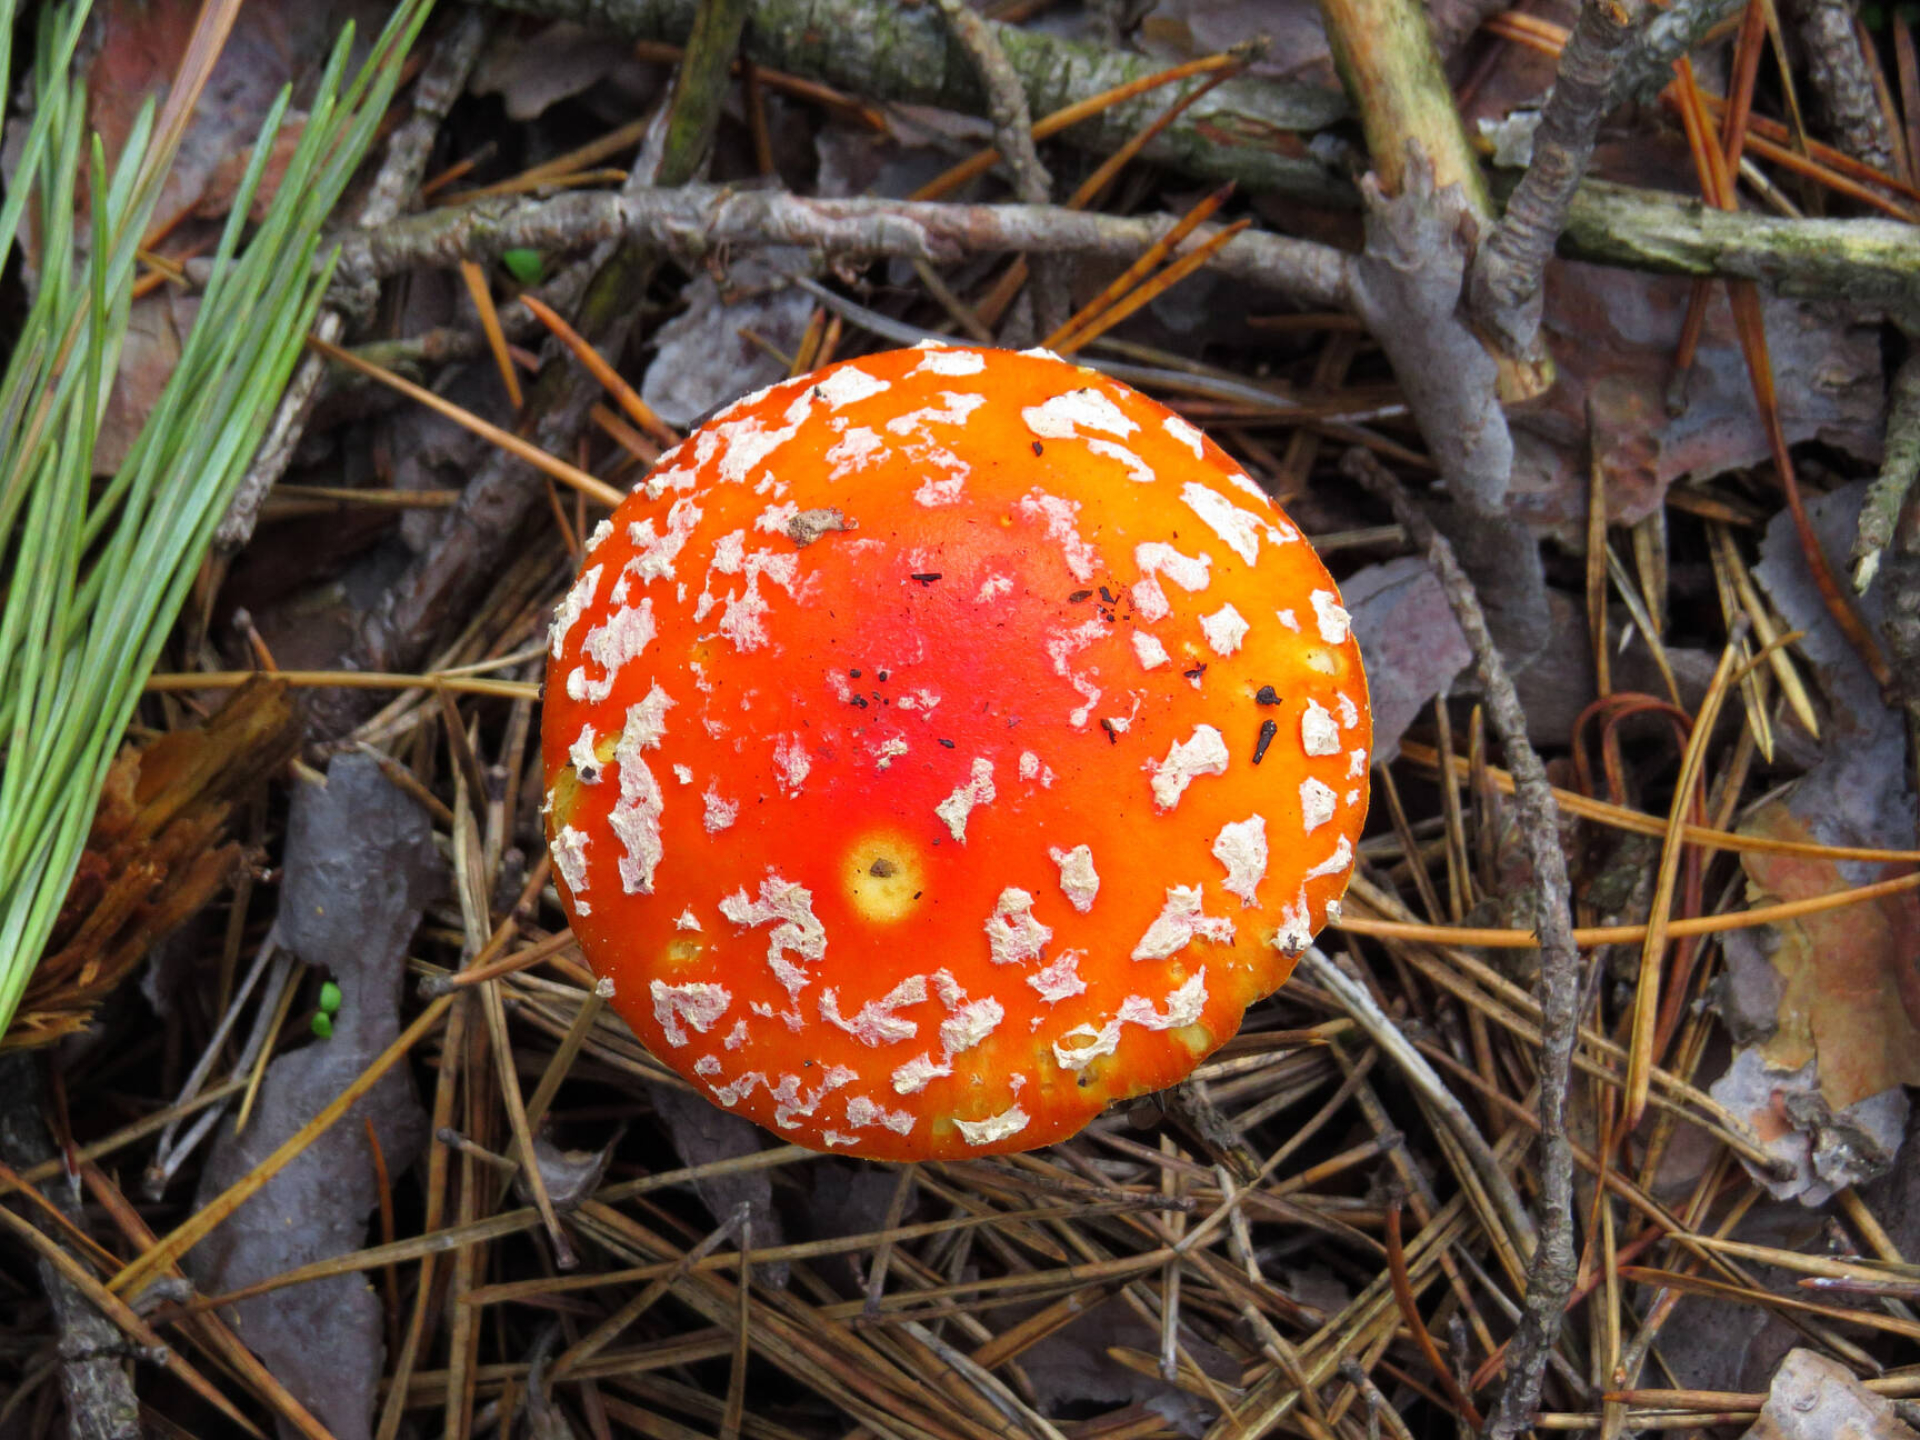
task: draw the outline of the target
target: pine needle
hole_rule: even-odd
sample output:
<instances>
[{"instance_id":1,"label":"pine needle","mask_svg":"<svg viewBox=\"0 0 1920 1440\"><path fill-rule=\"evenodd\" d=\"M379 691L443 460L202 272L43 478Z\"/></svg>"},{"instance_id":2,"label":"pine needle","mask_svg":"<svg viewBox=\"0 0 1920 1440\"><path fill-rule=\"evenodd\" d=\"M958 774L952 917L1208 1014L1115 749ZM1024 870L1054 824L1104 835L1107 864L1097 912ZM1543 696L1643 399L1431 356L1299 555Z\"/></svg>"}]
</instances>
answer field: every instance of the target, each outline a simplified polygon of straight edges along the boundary
<instances>
[{"instance_id":1,"label":"pine needle","mask_svg":"<svg viewBox=\"0 0 1920 1440\"><path fill-rule=\"evenodd\" d=\"M164 112L141 111L119 160L109 168L100 140L86 132L86 91L71 62L88 6L80 0L42 11L35 65L35 111L14 190L0 210L0 259L12 245L29 198L39 219L38 288L0 385L0 540L7 579L0 615L0 1031L5 1029L52 930L86 841L105 772L220 520L272 416L327 282L332 262L320 256L321 229L376 133L400 78L402 61L428 10L423 0L402 3L359 74L348 79L351 30L336 45L274 199L249 237L249 213L289 102L285 91L269 111L213 258L195 323L172 375L115 476L97 489L92 480L99 431L126 333L141 248L195 97L205 84L236 5L207 6ZM91 232L81 244L75 196L92 196Z\"/></svg>"}]
</instances>

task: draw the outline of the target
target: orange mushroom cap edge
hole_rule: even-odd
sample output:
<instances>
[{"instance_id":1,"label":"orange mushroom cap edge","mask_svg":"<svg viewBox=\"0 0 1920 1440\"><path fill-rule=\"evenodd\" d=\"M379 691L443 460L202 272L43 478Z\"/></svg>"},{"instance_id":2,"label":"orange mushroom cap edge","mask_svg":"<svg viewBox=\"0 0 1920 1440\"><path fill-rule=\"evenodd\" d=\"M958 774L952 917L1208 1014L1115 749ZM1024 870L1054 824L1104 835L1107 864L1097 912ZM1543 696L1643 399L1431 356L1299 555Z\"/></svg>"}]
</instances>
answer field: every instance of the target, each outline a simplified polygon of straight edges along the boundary
<instances>
[{"instance_id":1,"label":"orange mushroom cap edge","mask_svg":"<svg viewBox=\"0 0 1920 1440\"><path fill-rule=\"evenodd\" d=\"M593 969L614 982L613 1005L651 1050L709 1100L813 1149L896 1161L1031 1149L1070 1136L1114 1101L1176 1083L1237 1030L1246 1007L1279 987L1346 887L1366 809L1370 722L1361 660L1335 586L1309 544L1227 454L1158 402L1055 355L926 345L839 363L744 398L687 437L597 530L553 622L542 722L548 832L560 897Z\"/></svg>"}]
</instances>

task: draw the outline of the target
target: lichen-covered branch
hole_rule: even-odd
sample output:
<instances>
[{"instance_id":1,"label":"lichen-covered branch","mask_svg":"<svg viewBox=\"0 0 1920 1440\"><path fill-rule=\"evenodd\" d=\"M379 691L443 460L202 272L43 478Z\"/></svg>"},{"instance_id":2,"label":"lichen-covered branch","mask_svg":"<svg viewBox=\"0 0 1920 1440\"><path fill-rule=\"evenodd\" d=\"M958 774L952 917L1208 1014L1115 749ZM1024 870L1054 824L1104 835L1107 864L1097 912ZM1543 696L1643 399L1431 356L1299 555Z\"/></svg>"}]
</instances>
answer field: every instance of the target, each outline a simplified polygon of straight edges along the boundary
<instances>
[{"instance_id":1,"label":"lichen-covered branch","mask_svg":"<svg viewBox=\"0 0 1920 1440\"><path fill-rule=\"evenodd\" d=\"M1015 193L1027 204L1045 204L1051 200L1051 180L1038 155L1031 132L1032 116L1025 91L997 37L998 29L962 0L934 0L955 36L971 57L980 76L998 149L1013 173Z\"/></svg>"},{"instance_id":2,"label":"lichen-covered branch","mask_svg":"<svg viewBox=\"0 0 1920 1440\"><path fill-rule=\"evenodd\" d=\"M1823 293L1871 309L1911 296L1920 282L1920 233L1890 221L1780 220L1771 216L1713 213L1666 195L1588 180L1572 201L1559 252L1572 258L1692 275L1742 275L1776 284L1785 293ZM931 8L899 6L888 0L755 0L741 43L748 58L878 99L935 104L983 114L986 106L978 83ZM1302 138L1350 115L1345 98L1324 90L1241 78L1217 87L1147 149L1147 157L1200 179L1234 179L1243 188L1354 206L1358 196L1347 181L1302 152ZM1015 29L1001 38L1036 115L1052 111L1154 70L1147 60ZM1675 0L1631 45L1613 87L1613 104L1649 99L1671 79L1671 62L1739 6L1739 0ZM629 38L682 41L690 25L695 0L487 0L503 7L595 25ZM1105 154L1159 112L1151 94L1062 133L1064 142Z\"/></svg>"},{"instance_id":3,"label":"lichen-covered branch","mask_svg":"<svg viewBox=\"0 0 1920 1440\"><path fill-rule=\"evenodd\" d=\"M658 186L679 186L690 182L702 174L724 103L731 88L731 72L749 7L748 0L701 0L696 9L683 59L676 73L659 164L652 180Z\"/></svg>"},{"instance_id":4,"label":"lichen-covered branch","mask_svg":"<svg viewBox=\"0 0 1920 1440\"><path fill-rule=\"evenodd\" d=\"M445 268L463 258L489 260L510 248L526 247L559 254L628 236L692 258L722 247L797 246L837 260L905 256L944 264L975 253L1018 250L1132 261L1175 222L1172 217L1118 217L1048 206L947 204L883 200L817 200L775 191L737 191L726 187L689 186L674 190L648 189L626 194L577 192L542 200L493 200L409 217L379 232L345 237L338 273L345 278L383 278L412 269ZM1227 278L1291 297L1303 307L1351 309L1351 258L1330 246L1254 231L1239 234L1220 251L1209 268Z\"/></svg>"},{"instance_id":5,"label":"lichen-covered branch","mask_svg":"<svg viewBox=\"0 0 1920 1440\"><path fill-rule=\"evenodd\" d=\"M1501 337L1510 351L1524 351L1535 343L1541 315L1543 275L1591 156L1598 127L1607 112L1612 79L1644 7L1639 0L1586 0L1560 60L1555 83L1535 132L1532 161L1508 201L1505 214L1476 257L1471 293L1475 319Z\"/></svg>"},{"instance_id":6,"label":"lichen-covered branch","mask_svg":"<svg viewBox=\"0 0 1920 1440\"><path fill-rule=\"evenodd\" d=\"M740 46L745 57L766 67L798 73L865 96L941 107L987 115L987 95L976 68L933 5L904 5L892 0L754 0ZM1351 204L1351 187L1321 162L1305 154L1298 140L1347 116L1344 98L1325 89L1242 78L1227 81L1210 92L1146 148L1146 158L1195 175ZM1042 32L986 22L1023 86L1030 113L1041 116L1162 68L1144 57L1063 39ZM488 0L505 8L570 20L630 39L684 43L691 27L696 0ZM1097 154L1108 154L1165 109L1166 96L1147 94L1064 131L1063 141Z\"/></svg>"},{"instance_id":7,"label":"lichen-covered branch","mask_svg":"<svg viewBox=\"0 0 1920 1440\"><path fill-rule=\"evenodd\" d=\"M1920 353L1909 355L1895 375L1890 398L1884 462L1863 504L1855 548L1855 583L1862 591L1877 582L1883 597L1882 635L1891 660L1896 698L1908 707L1913 723L1920 728L1920 477Z\"/></svg>"},{"instance_id":8,"label":"lichen-covered branch","mask_svg":"<svg viewBox=\"0 0 1920 1440\"><path fill-rule=\"evenodd\" d=\"M1855 308L1912 312L1920 301L1920 228L1889 220L1792 219L1720 210L1629 187L1590 181L1582 186L1569 215L1562 253L1599 262L1691 276L1752 279L1770 285L1778 294L1839 301Z\"/></svg>"},{"instance_id":9,"label":"lichen-covered branch","mask_svg":"<svg viewBox=\"0 0 1920 1440\"><path fill-rule=\"evenodd\" d=\"M1675 0L1655 13L1623 56L1612 86L1609 109L1625 104L1650 104L1673 79L1673 64L1701 44L1708 32L1744 8L1745 0Z\"/></svg>"},{"instance_id":10,"label":"lichen-covered branch","mask_svg":"<svg viewBox=\"0 0 1920 1440\"><path fill-rule=\"evenodd\" d=\"M1462 478L1481 506L1497 504L1505 489L1512 453L1499 403L1531 399L1551 385L1551 366L1535 341L1515 349L1501 335L1478 335L1461 321L1465 268L1476 238L1494 230L1495 218L1484 175L1466 134L1422 4L1415 0L1318 0L1335 64L1361 117L1372 173L1363 181L1373 293L1396 308L1408 298L1419 300L1419 314L1394 323L1391 339L1379 308L1362 308L1403 384L1446 392L1447 405L1437 410L1408 395L1430 445L1448 445L1447 435L1465 424L1471 432L1458 452ZM1461 343L1492 347L1492 369L1467 357ZM1434 372L1465 365L1468 374L1446 377ZM1448 212L1444 231L1435 205ZM1421 233L1411 248L1406 242L1415 228ZM1444 472L1453 473L1436 448Z\"/></svg>"},{"instance_id":11,"label":"lichen-covered branch","mask_svg":"<svg viewBox=\"0 0 1920 1440\"><path fill-rule=\"evenodd\" d=\"M43 1260L36 1266L59 1329L62 1385L67 1411L67 1431L76 1440L136 1440L143 1432L130 1369L130 1356L124 1334L52 1265ZM54 1157L55 1152L42 1120L38 1061L23 1051L0 1056L0 1156L14 1171L27 1171ZM47 1197L74 1222L84 1219L69 1190L50 1188Z\"/></svg>"},{"instance_id":12,"label":"lichen-covered branch","mask_svg":"<svg viewBox=\"0 0 1920 1440\"><path fill-rule=\"evenodd\" d=\"M1491 225L1491 204L1477 157L1471 148L1429 27L1426 7L1417 0L1318 0L1336 68L1360 116L1372 172L1387 197L1401 194L1410 141L1419 143L1437 189L1460 186L1466 213Z\"/></svg>"},{"instance_id":13,"label":"lichen-covered branch","mask_svg":"<svg viewBox=\"0 0 1920 1440\"><path fill-rule=\"evenodd\" d=\"M1040 158L1032 133L1032 117L1024 88L999 40L999 30L963 0L935 0L954 36L971 57L982 81L998 150L1013 173L1015 193L1023 203L1039 205L1051 202L1052 180ZM1030 295L1040 332L1050 335L1067 320L1069 280L1053 255L1035 256Z\"/></svg>"},{"instance_id":14,"label":"lichen-covered branch","mask_svg":"<svg viewBox=\"0 0 1920 1440\"><path fill-rule=\"evenodd\" d=\"M1872 583L1887 545L1891 545L1900 511L1920 472L1920 350L1908 356L1896 372L1891 385L1883 462L1861 509L1853 553L1855 586L1863 593Z\"/></svg>"}]
</instances>

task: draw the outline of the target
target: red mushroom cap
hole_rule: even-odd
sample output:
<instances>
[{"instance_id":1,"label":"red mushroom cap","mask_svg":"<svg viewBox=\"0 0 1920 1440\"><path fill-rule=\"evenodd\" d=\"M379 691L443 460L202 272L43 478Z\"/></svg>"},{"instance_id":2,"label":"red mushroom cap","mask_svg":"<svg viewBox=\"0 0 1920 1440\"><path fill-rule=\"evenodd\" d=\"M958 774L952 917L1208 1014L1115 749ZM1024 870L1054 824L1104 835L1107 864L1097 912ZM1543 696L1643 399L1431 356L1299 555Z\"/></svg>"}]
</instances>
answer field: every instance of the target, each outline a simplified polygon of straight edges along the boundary
<instances>
[{"instance_id":1,"label":"red mushroom cap","mask_svg":"<svg viewBox=\"0 0 1920 1440\"><path fill-rule=\"evenodd\" d=\"M551 845L562 898L591 964L615 983L614 1005L654 1052L709 1098L803 1145L890 1160L1030 1149L1069 1136L1112 1101L1175 1083L1236 1030L1247 1005L1277 989L1346 886L1366 807L1369 716L1360 659L1332 579L1294 528L1228 456L1175 414L1123 385L1046 353L924 347L845 362L745 398L689 437L600 528L554 621L543 725Z\"/></svg>"}]
</instances>

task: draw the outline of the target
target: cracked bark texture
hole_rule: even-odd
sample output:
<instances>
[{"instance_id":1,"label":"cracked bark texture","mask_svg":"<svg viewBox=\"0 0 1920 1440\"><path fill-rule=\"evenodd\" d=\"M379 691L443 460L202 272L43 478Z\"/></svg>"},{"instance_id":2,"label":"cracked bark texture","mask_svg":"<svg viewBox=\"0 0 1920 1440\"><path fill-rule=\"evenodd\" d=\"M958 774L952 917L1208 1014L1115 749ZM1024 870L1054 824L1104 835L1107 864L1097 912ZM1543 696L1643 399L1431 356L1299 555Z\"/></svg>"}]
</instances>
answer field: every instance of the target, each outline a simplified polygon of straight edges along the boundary
<instances>
[{"instance_id":1,"label":"cracked bark texture","mask_svg":"<svg viewBox=\"0 0 1920 1440\"><path fill-rule=\"evenodd\" d=\"M1892 543L1903 507L1916 488L1916 476L1920 474L1920 348L1906 357L1893 378L1889 396L1884 459L1862 507L1852 556L1856 589L1864 592L1872 582L1888 546Z\"/></svg>"},{"instance_id":2,"label":"cracked bark texture","mask_svg":"<svg viewBox=\"0 0 1920 1440\"><path fill-rule=\"evenodd\" d=\"M1627 50L1613 82L1609 109L1625 104L1652 104L1673 78L1673 65L1680 57L1693 51L1713 28L1740 12L1746 0L1677 0L1652 15L1635 43Z\"/></svg>"},{"instance_id":3,"label":"cracked bark texture","mask_svg":"<svg viewBox=\"0 0 1920 1440\"><path fill-rule=\"evenodd\" d=\"M1573 198L1560 250L1573 258L1688 275L1732 275L1778 282L1784 294L1832 293L1859 305L1889 305L1920 290L1920 232L1892 221L1796 221L1744 214L1702 215L1699 205L1658 193L1588 180ZM984 115L984 97L962 54L947 44L936 12L894 6L891 0L757 0L743 35L743 53L760 63L849 88L868 98L944 105ZM1301 153L1310 133L1351 116L1345 98L1323 90L1240 79L1220 85L1148 149L1148 157L1198 179L1233 179L1246 188L1354 207L1358 197L1349 182ZM1005 45L1035 113L1045 113L1154 70L1152 63L1018 31ZM1739 6L1739 0L1676 0L1630 49L1614 86L1614 103L1650 100L1671 78L1672 61ZM680 41L690 25L695 0L486 0L504 8L592 25L629 38ZM1159 112L1152 95L1064 132L1063 141L1105 154ZM820 26L852 26L844 35Z\"/></svg>"},{"instance_id":4,"label":"cracked bark texture","mask_svg":"<svg viewBox=\"0 0 1920 1440\"><path fill-rule=\"evenodd\" d=\"M1000 31L962 0L934 0L954 36L969 53L984 86L997 149L1013 174L1015 194L1023 203L1046 205L1052 198L1052 180L1039 155L1032 133L1032 116L1023 84L1000 42ZM1040 335L1050 335L1066 322L1070 309L1070 278L1058 256L1038 253L1030 258L1027 294ZM1025 343L1025 337L1009 333L1029 328L1017 320L1002 330L1004 343Z\"/></svg>"},{"instance_id":5,"label":"cracked bark texture","mask_svg":"<svg viewBox=\"0 0 1920 1440\"><path fill-rule=\"evenodd\" d=\"M1836 300L1857 308L1912 313L1920 310L1920 228L1892 220L1793 219L1718 210L1625 186L1590 180L1582 186L1568 219L1567 251L1576 257L1615 265L1703 277L1750 279L1767 284L1784 297Z\"/></svg>"},{"instance_id":6,"label":"cracked bark texture","mask_svg":"<svg viewBox=\"0 0 1920 1440\"><path fill-rule=\"evenodd\" d=\"M1513 775L1516 818L1533 871L1540 964L1537 992L1543 1038L1538 1084L1540 1215L1538 1242L1529 1260L1522 1314L1507 1353L1507 1381L1486 1432L1491 1440L1511 1440L1533 1427L1546 1366L1556 1344L1576 1276L1573 1217L1573 1157L1566 1112L1578 1026L1580 959L1574 940L1569 874L1560 836L1561 815L1542 763L1527 737L1527 718L1473 585L1452 548L1394 478L1365 451L1355 450L1344 456L1342 470L1385 501L1437 575L1475 656L1492 724Z\"/></svg>"},{"instance_id":7,"label":"cracked bark texture","mask_svg":"<svg viewBox=\"0 0 1920 1440\"><path fill-rule=\"evenodd\" d=\"M1851 6L1844 0L1794 0L1789 8L1807 55L1809 77L1834 136L1835 145L1853 157L1887 173L1894 171L1892 140L1860 42Z\"/></svg>"}]
</instances>

